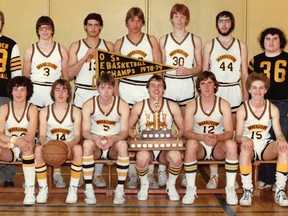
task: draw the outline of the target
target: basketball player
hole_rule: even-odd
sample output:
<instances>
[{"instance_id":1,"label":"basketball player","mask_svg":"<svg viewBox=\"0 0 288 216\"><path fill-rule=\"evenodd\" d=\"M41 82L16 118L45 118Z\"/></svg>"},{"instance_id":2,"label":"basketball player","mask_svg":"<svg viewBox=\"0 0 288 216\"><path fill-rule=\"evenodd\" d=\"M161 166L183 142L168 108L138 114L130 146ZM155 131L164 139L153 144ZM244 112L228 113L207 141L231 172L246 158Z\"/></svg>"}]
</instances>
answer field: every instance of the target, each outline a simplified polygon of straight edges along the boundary
<instances>
[{"instance_id":1,"label":"basketball player","mask_svg":"<svg viewBox=\"0 0 288 216\"><path fill-rule=\"evenodd\" d=\"M23 203L25 205L33 205L35 202L34 188L35 182L34 148L34 141L38 123L38 110L36 106L28 102L33 93L33 85L30 79L21 76L17 76L9 80L7 88L7 92L12 101L5 104L0 107L0 161L13 162L21 159L23 164L22 166L23 170L25 186L25 195Z\"/></svg>"},{"instance_id":2,"label":"basketball player","mask_svg":"<svg viewBox=\"0 0 288 216\"><path fill-rule=\"evenodd\" d=\"M196 87L200 96L196 98L188 104L186 108L184 129L185 127L185 137L187 140L185 145L184 168L187 181L187 188L186 193L182 200L182 204L191 204L194 202L196 195L196 188L195 184L196 180L197 160L225 160L226 182L226 186L225 190L226 194L226 201L228 205L238 205L238 200L237 195L235 192L234 184L236 177L238 166L238 158L236 141L232 140L233 136L233 128L231 108L228 102L220 97L216 96L216 93L218 89L218 82L213 72L203 71L198 77L196 81Z\"/></svg>"},{"instance_id":3,"label":"basketball player","mask_svg":"<svg viewBox=\"0 0 288 216\"><path fill-rule=\"evenodd\" d=\"M84 28L86 32L86 38L73 43L71 45L69 49L68 74L71 79L75 78L74 105L79 108L82 108L83 104L89 99L94 96L98 95L97 89L92 89L92 81L93 77L96 73L95 64L95 55L98 48L112 52L114 47L113 43L100 38L100 34L103 27L103 20L100 14L94 13L89 13L84 20ZM103 164L95 164L94 182L97 187L106 187L106 183L100 174L102 174Z\"/></svg>"},{"instance_id":4,"label":"basketball player","mask_svg":"<svg viewBox=\"0 0 288 216\"><path fill-rule=\"evenodd\" d=\"M68 80L67 68L68 56L68 52L66 48L53 40L53 36L55 32L55 29L53 21L50 17L46 16L41 16L36 23L36 33L39 40L30 47L25 51L23 71L23 76L30 77L33 83L34 87L34 93L30 100L30 102L36 105L39 109L43 107L53 103L53 100L49 96L53 82L61 77ZM57 188L65 188L66 185L60 172L60 168L55 168L53 176L54 176L54 182Z\"/></svg>"},{"instance_id":5,"label":"basketball player","mask_svg":"<svg viewBox=\"0 0 288 216\"><path fill-rule=\"evenodd\" d=\"M195 93L194 82L193 77L198 75L202 70L202 43L201 39L197 36L191 33L186 31L186 27L189 23L190 19L190 13L188 8L186 5L176 3L172 8L170 14L170 20L173 26L173 32L165 35L160 38L160 46L162 53L162 62L169 65L176 67L176 70L168 72L164 74L166 85L167 83L167 88L165 92L164 97L172 100L176 102L180 105L183 117L185 113L185 105L195 97ZM197 64L194 66L195 62Z\"/></svg>"},{"instance_id":6,"label":"basketball player","mask_svg":"<svg viewBox=\"0 0 288 216\"><path fill-rule=\"evenodd\" d=\"M94 167L94 159L117 159L117 163L116 167L118 178L118 184L116 188L113 203L116 204L123 204L125 201L124 187L129 165L129 159L126 140L128 136L128 120L130 111L127 103L118 96L114 96L115 81L111 75L107 73L108 74L102 74L97 81L97 88L100 96L94 96L86 102L84 103L82 111L83 116L82 133L84 139L83 148L83 168L84 178L86 186L85 191L85 198L84 200L86 204L96 204L96 199L93 188L92 182L92 178Z\"/></svg>"},{"instance_id":7,"label":"basketball player","mask_svg":"<svg viewBox=\"0 0 288 216\"><path fill-rule=\"evenodd\" d=\"M19 49L17 43L13 40L3 35L3 28L5 23L5 19L4 15L2 11L0 11L0 45L1 43L0 50L0 105L7 103L10 99L7 94L6 90L9 79L21 74L21 62L19 54ZM15 174L15 165L6 165L2 164L0 167L0 176L4 187L14 187L13 181Z\"/></svg>"},{"instance_id":8,"label":"basketball player","mask_svg":"<svg viewBox=\"0 0 288 216\"><path fill-rule=\"evenodd\" d=\"M128 30L128 34L122 37L115 42L114 52L118 54L124 55L130 57L141 59L148 60L161 63L161 53L159 45L156 38L154 36L146 34L142 32L142 28L145 24L145 19L143 11L138 7L131 7L126 14L125 23ZM120 80L119 85L117 80L115 91L115 95L119 94L129 105L131 107L137 102L141 101L148 98L149 96L147 92L146 87L147 82L152 75L148 74L129 78L124 78ZM138 180L137 175L134 164L129 166L129 176L130 180L127 184L127 188L137 188L137 184ZM153 188L159 188L159 186L153 177L154 167L152 164L149 171L149 177L151 184L150 186ZM159 167L159 171L165 175L159 176L165 178L162 181L165 185L167 177L165 173L165 167Z\"/></svg>"},{"instance_id":9,"label":"basketball player","mask_svg":"<svg viewBox=\"0 0 288 216\"><path fill-rule=\"evenodd\" d=\"M208 70L214 73L219 84L219 88L217 94L217 96L221 97L229 102L232 110L233 127L235 131L236 123L236 111L243 101L248 100L248 94L245 88L245 83L248 73L247 47L245 43L233 37L232 35L235 25L234 15L228 11L221 11L216 17L216 27L218 31L218 36L206 43L205 42L203 56L203 70ZM207 189L216 189L218 182L218 166L216 165L210 167L210 179L206 186ZM235 184L238 187L237 181Z\"/></svg>"},{"instance_id":10,"label":"basketball player","mask_svg":"<svg viewBox=\"0 0 288 216\"><path fill-rule=\"evenodd\" d=\"M265 98L270 100L280 111L280 124L284 135L287 141L288 139L288 94L287 90L288 82L288 53L283 50L287 44L287 40L284 33L280 29L276 28L267 28L261 32L259 39L259 43L264 52L261 53L253 57L249 63L249 73L252 73L254 71L260 73L264 73L270 80L270 87L265 96ZM275 173L276 169L275 164L261 164L259 171L259 181L256 186L261 189L267 187L271 187L275 182ZM276 137L272 129L270 132L273 139L277 138Z\"/></svg>"},{"instance_id":11,"label":"basketball player","mask_svg":"<svg viewBox=\"0 0 288 216\"><path fill-rule=\"evenodd\" d=\"M137 122L139 123L139 128L140 132L146 128L147 114L153 123L153 113L158 112L160 113L160 120L163 116L163 113L166 113L167 130L172 128L172 123L175 122L178 130L178 138L181 139L184 131L183 120L180 108L177 103L164 99L163 96L166 86L165 82L161 76L157 75L153 75L148 81L146 87L148 91L149 98L135 104L132 108L129 120L129 134L131 138L135 138L134 129ZM180 198L175 186L178 177L182 167L182 163L181 152L177 150L157 151L147 151L138 151L136 155L136 167L137 173L140 179L140 189L137 195L138 200L148 200L149 181L148 177L149 165L153 160L157 160L160 164L168 165L168 170L169 176L166 184L166 188L170 201L178 201ZM155 104L156 102L158 106L156 108Z\"/></svg>"},{"instance_id":12,"label":"basketball player","mask_svg":"<svg viewBox=\"0 0 288 216\"><path fill-rule=\"evenodd\" d=\"M53 83L50 95L54 103L45 107L40 110L39 119L40 120L39 127L39 146L38 144L35 150L36 172L39 187L39 191L35 201L38 203L46 203L48 196L47 171L47 167L42 155L43 146L46 145L49 140L59 140L64 142L68 147L69 151L69 155L68 159L72 160L71 171L70 184L66 201L66 203L76 203L78 198L77 195L78 185L82 168L82 148L80 144L81 138L81 122L82 118L80 110L69 103L71 101L72 95L71 87L68 80L58 79Z\"/></svg>"},{"instance_id":13,"label":"basketball player","mask_svg":"<svg viewBox=\"0 0 288 216\"><path fill-rule=\"evenodd\" d=\"M251 160L273 160L277 158L276 175L276 189L274 198L275 202L279 204L279 206L288 206L288 199L285 192L285 188L287 179L288 167L288 147L286 139L282 132L280 124L280 116L278 108L268 100L263 98L269 89L270 81L264 73L255 73L250 74L247 79L246 87L249 91L251 98L242 105L237 112L236 142L240 145L240 155L239 159L241 178L243 190L243 196L240 200L240 205L245 206L251 206L252 204L253 191L252 176L252 167ZM269 131L272 125L277 140L272 140Z\"/></svg>"}]
</instances>

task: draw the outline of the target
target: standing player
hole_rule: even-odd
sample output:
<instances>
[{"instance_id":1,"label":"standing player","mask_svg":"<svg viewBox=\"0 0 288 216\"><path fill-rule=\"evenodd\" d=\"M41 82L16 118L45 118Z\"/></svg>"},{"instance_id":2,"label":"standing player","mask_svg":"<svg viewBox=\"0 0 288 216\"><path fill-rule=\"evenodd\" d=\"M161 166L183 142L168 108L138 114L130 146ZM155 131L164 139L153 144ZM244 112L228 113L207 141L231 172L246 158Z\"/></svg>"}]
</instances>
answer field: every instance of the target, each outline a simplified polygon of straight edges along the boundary
<instances>
[{"instance_id":1,"label":"standing player","mask_svg":"<svg viewBox=\"0 0 288 216\"><path fill-rule=\"evenodd\" d=\"M151 35L146 34L142 32L142 28L145 24L145 19L143 11L138 7L131 7L126 14L125 23L128 30L128 34L119 39L115 43L114 52L118 54L124 55L135 58L153 61L161 63L161 53L159 45L155 37ZM124 78L120 80L119 87L117 83L116 86L115 93L120 95L122 99L123 99L131 106L140 101L149 97L149 94L147 93L146 86L147 82L152 75L148 75L144 75L128 78ZM127 184L127 188L137 188L137 182L138 180L134 164L129 166L129 176L130 180ZM159 188L159 186L153 177L154 167L152 164L149 171L149 178L151 182L151 188ZM167 168L163 167L159 167L159 169L163 175L159 176L165 178L162 182L166 183L167 176L164 171Z\"/></svg>"},{"instance_id":2,"label":"standing player","mask_svg":"<svg viewBox=\"0 0 288 216\"><path fill-rule=\"evenodd\" d=\"M100 14L94 13L89 13L84 20L84 28L86 32L86 38L73 43L71 45L69 49L68 74L70 79L75 78L74 105L79 108L82 108L83 104L89 99L94 96L98 95L97 89L92 89L92 83L93 77L96 73L95 64L95 55L98 48L109 51L113 51L113 43L100 38L100 34L103 27L103 20ZM95 164L94 182L97 187L106 187L106 181L101 177L103 166L103 164Z\"/></svg>"},{"instance_id":3,"label":"standing player","mask_svg":"<svg viewBox=\"0 0 288 216\"><path fill-rule=\"evenodd\" d=\"M221 97L229 102L232 110L233 127L235 131L236 121L236 111L243 101L248 100L248 94L245 86L245 82L248 75L247 48L246 44L231 36L235 26L235 20L233 14L228 11L221 11L216 17L216 27L218 31L218 37L209 41L204 45L203 60L203 70L208 70L214 73L219 84L219 88L217 94L217 96ZM206 186L209 189L213 189L217 188L218 180L218 165L210 167L211 172L210 179Z\"/></svg>"},{"instance_id":4,"label":"standing player","mask_svg":"<svg viewBox=\"0 0 288 216\"><path fill-rule=\"evenodd\" d=\"M196 188L195 184L196 180L197 160L221 160L225 159L226 183L226 201L228 205L237 205L238 201L237 195L235 192L234 184L236 177L238 166L238 158L236 141L232 140L233 136L233 125L232 121L231 108L228 102L220 97L216 96L216 93L218 89L218 83L213 72L203 71L198 77L196 81L196 87L200 96L196 98L187 105L185 116L185 122L184 126L185 130L185 137L187 140L185 146L184 167L187 180L187 188L186 193L182 200L182 204L191 204L194 202L196 194Z\"/></svg>"},{"instance_id":5,"label":"standing player","mask_svg":"<svg viewBox=\"0 0 288 216\"><path fill-rule=\"evenodd\" d=\"M249 63L249 73L256 72L260 73L264 73L270 80L270 87L265 96L265 98L270 100L280 111L280 124L284 135L287 141L288 139L288 94L287 90L288 82L288 53L283 50L287 44L287 40L284 33L280 29L276 28L266 28L261 34L259 39L259 43L264 52L257 55L253 57ZM276 169L275 164L261 164L259 171L259 181L257 186L261 189L270 186L275 183L275 173ZM272 129L270 132L274 140L276 137Z\"/></svg>"},{"instance_id":6,"label":"standing player","mask_svg":"<svg viewBox=\"0 0 288 216\"><path fill-rule=\"evenodd\" d=\"M252 204L253 191L252 176L252 167L251 160L273 160L277 158L276 179L276 189L274 198L275 202L279 204L279 206L288 206L288 199L285 192L285 188L287 179L288 167L288 145L284 135L282 133L280 122L280 116L278 108L268 100L263 97L269 89L270 83L269 79L262 73L258 73L254 72L249 75L246 83L246 87L249 91L251 98L242 105L237 112L236 142L240 145L240 155L239 159L241 178L243 190L243 196L240 200L240 205L245 206L251 206ZM271 137L269 131L272 125L276 138L275 142Z\"/></svg>"},{"instance_id":7,"label":"standing player","mask_svg":"<svg viewBox=\"0 0 288 216\"><path fill-rule=\"evenodd\" d=\"M180 105L182 112L184 118L186 104L190 101L195 97L195 90L193 77L198 75L202 70L202 43L201 39L197 36L191 33L186 31L186 27L190 20L190 13L188 7L183 4L175 4L172 8L170 14L170 20L173 26L173 32L165 35L160 38L160 46L162 53L162 62L176 67L175 71L166 72L164 75L167 86L167 90L165 92L164 97L176 102ZM196 66L193 65L196 63Z\"/></svg>"},{"instance_id":8,"label":"standing player","mask_svg":"<svg viewBox=\"0 0 288 216\"><path fill-rule=\"evenodd\" d=\"M3 35L3 28L5 23L5 19L4 14L0 10L0 45L1 43L0 50L0 105L7 103L10 99L7 94L6 90L9 79L21 74L21 62L19 54L19 49L17 43L13 40ZM15 174L15 165L6 165L2 164L4 165L0 165L0 176L3 183L4 187L14 187L13 181Z\"/></svg>"},{"instance_id":9,"label":"standing player","mask_svg":"<svg viewBox=\"0 0 288 216\"><path fill-rule=\"evenodd\" d=\"M49 97L42 96L51 94L50 93L53 82L61 77L68 80L67 68L68 56L68 52L66 48L53 40L53 36L55 32L55 29L53 21L50 17L46 16L41 16L36 23L36 33L39 40L26 50L24 58L23 76L30 77L33 83L34 87L34 93L30 100L30 102L34 104L39 108L46 106L53 103L52 99ZM57 188L65 188L66 185L60 172L60 168L56 168L53 175L54 177L54 182Z\"/></svg>"},{"instance_id":10,"label":"standing player","mask_svg":"<svg viewBox=\"0 0 288 216\"><path fill-rule=\"evenodd\" d=\"M30 79L18 75L10 80L7 87L7 92L12 101L5 104L0 107L0 161L12 162L21 159L23 164L22 166L24 175L25 189L25 195L23 203L25 205L33 205L35 202L34 188L35 182L34 148L34 141L38 123L38 110L36 106L28 102L33 93L33 85Z\"/></svg>"},{"instance_id":11,"label":"standing player","mask_svg":"<svg viewBox=\"0 0 288 216\"><path fill-rule=\"evenodd\" d=\"M128 136L128 131L129 107L127 103L118 96L114 96L114 90L115 82L112 76L107 73L103 73L97 81L97 88L100 96L95 96L88 100L83 106L82 112L83 116L83 138L85 139L83 145L83 168L84 178L86 186L85 191L85 204L96 204L96 199L93 188L92 182L92 178L94 167L94 159L98 159L102 158L109 159L117 159L116 170L117 168L118 184L115 191L115 196L113 202L115 204L122 204L125 202L124 185L128 171L129 163L128 148L126 140Z\"/></svg>"},{"instance_id":12,"label":"standing player","mask_svg":"<svg viewBox=\"0 0 288 216\"><path fill-rule=\"evenodd\" d=\"M157 75L153 75L148 81L146 86L149 96L149 98L135 104L132 108L129 120L129 134L131 138L135 138L134 129L137 122L139 123L140 132L146 129L147 116L150 116L151 123L153 120L153 113L158 112L162 120L164 112L168 130L172 128L172 123L175 122L178 130L178 138L182 138L184 130L182 117L180 108L177 103L164 99L163 96L166 86L165 82L161 76ZM149 183L148 174L148 166L153 160L157 160L158 162L169 166L168 171L169 175L166 188L170 201L178 201L180 198L175 186L178 177L182 167L182 163L181 152L177 150L159 151L147 151L143 150L136 153L136 169L141 183L140 190L137 195L138 200L147 200L148 198ZM158 107L155 107L155 103L157 103Z\"/></svg>"},{"instance_id":13,"label":"standing player","mask_svg":"<svg viewBox=\"0 0 288 216\"><path fill-rule=\"evenodd\" d=\"M81 122L82 118L80 110L69 103L71 101L72 95L71 87L68 80L58 79L53 83L50 95L54 103L45 107L40 110L39 118L40 122L39 127L39 141L40 145L37 146L35 150L36 172L39 187L39 191L35 201L38 203L46 203L48 195L47 172L46 164L42 155L43 146L50 140L59 140L65 142L69 150L69 155L68 159L73 159L71 166L71 171L70 184L66 201L66 203L76 203L78 198L77 195L78 185L82 168L82 148L80 144L81 138Z\"/></svg>"}]
</instances>

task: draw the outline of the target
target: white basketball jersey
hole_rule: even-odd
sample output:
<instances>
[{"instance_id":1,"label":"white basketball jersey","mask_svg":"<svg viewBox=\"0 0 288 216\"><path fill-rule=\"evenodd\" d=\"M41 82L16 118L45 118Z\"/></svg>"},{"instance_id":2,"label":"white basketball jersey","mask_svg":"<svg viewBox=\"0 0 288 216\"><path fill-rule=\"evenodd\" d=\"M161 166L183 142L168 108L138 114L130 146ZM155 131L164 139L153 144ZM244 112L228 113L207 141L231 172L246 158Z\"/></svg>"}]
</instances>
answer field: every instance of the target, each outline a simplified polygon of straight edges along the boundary
<instances>
[{"instance_id":1,"label":"white basketball jersey","mask_svg":"<svg viewBox=\"0 0 288 216\"><path fill-rule=\"evenodd\" d=\"M68 108L63 118L64 119L57 119L53 107L54 104L47 106L47 139L50 140L57 140L70 142L73 139L75 135L74 130L73 109L73 105L69 104Z\"/></svg>"},{"instance_id":2,"label":"white basketball jersey","mask_svg":"<svg viewBox=\"0 0 288 216\"><path fill-rule=\"evenodd\" d=\"M94 111L91 115L91 129L92 133L97 134L102 136L106 136L118 134L121 130L121 116L119 113L119 109L120 99L118 96L114 96L113 104L109 112L108 113L104 113L99 104L99 96L95 97L94 95L93 99L93 103Z\"/></svg>"},{"instance_id":3,"label":"white basketball jersey","mask_svg":"<svg viewBox=\"0 0 288 216\"><path fill-rule=\"evenodd\" d=\"M140 112L139 123L140 131L146 129L146 124L148 118L150 122L154 122L153 115L155 113L150 106L149 101L149 99L145 99L144 101L143 99L143 105L141 113ZM171 113L169 105L167 100L163 98L162 103L162 105L158 112L160 113L160 121L163 121L163 118L166 119L167 129L171 129L172 127L173 120L173 116ZM153 128L152 126L151 130Z\"/></svg>"},{"instance_id":4,"label":"white basketball jersey","mask_svg":"<svg viewBox=\"0 0 288 216\"><path fill-rule=\"evenodd\" d=\"M244 106L246 113L243 136L246 136L251 139L255 142L260 141L265 143L266 139L267 141L271 138L270 135L269 131L271 127L271 102L268 100L266 100L265 108L263 112L260 117L257 117L253 112L247 100L244 102Z\"/></svg>"},{"instance_id":5,"label":"white basketball jersey","mask_svg":"<svg viewBox=\"0 0 288 216\"><path fill-rule=\"evenodd\" d=\"M120 49L120 54L128 57L140 59L153 61L153 58L152 45L147 34L143 34L143 36L139 43L138 44L134 44L128 37L127 35L123 37L123 41L121 46ZM142 81L148 81L149 79L152 75L150 73L149 75L145 75L130 77L129 80Z\"/></svg>"},{"instance_id":6,"label":"white basketball jersey","mask_svg":"<svg viewBox=\"0 0 288 216\"><path fill-rule=\"evenodd\" d=\"M194 38L192 33L187 33L184 39L179 43L175 40L172 34L172 33L168 34L167 33L165 40L164 45L166 53L166 60L165 64L170 65L176 67L178 66L182 66L188 68L192 68L194 65L194 51L195 47ZM172 71L166 72L166 74L171 75L176 75L176 71L174 70Z\"/></svg>"},{"instance_id":7,"label":"white basketball jersey","mask_svg":"<svg viewBox=\"0 0 288 216\"><path fill-rule=\"evenodd\" d=\"M213 38L213 42L212 47L210 53L210 68L209 70L214 73L218 82L229 83L234 83L239 81L241 76L241 54L240 41L237 39L233 38L233 41L230 46L226 49L221 43L218 38L214 39Z\"/></svg>"},{"instance_id":8,"label":"white basketball jersey","mask_svg":"<svg viewBox=\"0 0 288 216\"><path fill-rule=\"evenodd\" d=\"M91 58L93 59L90 59L84 63L80 71L76 77L75 83L80 85L84 85L87 87L92 87L92 79L95 74L96 69L95 66L95 58ZM92 48L86 43L84 39L80 40L79 41L79 45L77 53L77 56L78 60L82 58L86 55L87 51ZM99 42L95 49L97 48L109 51L108 47L106 44L105 40L101 39L99 39Z\"/></svg>"},{"instance_id":9,"label":"white basketball jersey","mask_svg":"<svg viewBox=\"0 0 288 216\"><path fill-rule=\"evenodd\" d=\"M10 136L16 136L18 137L23 136L27 134L27 130L29 125L28 112L31 105L31 104L27 102L26 105L25 109L20 119L19 120L16 118L12 104L11 100L8 104L8 110L9 110L6 122L5 123L5 135Z\"/></svg>"},{"instance_id":10,"label":"white basketball jersey","mask_svg":"<svg viewBox=\"0 0 288 216\"><path fill-rule=\"evenodd\" d=\"M201 97L195 97L196 107L194 118L194 123L193 130L195 133L204 134L221 134L224 132L223 119L223 115L221 109L221 98L216 96L215 101L212 111L208 114L203 110L203 107L201 103Z\"/></svg>"},{"instance_id":11,"label":"white basketball jersey","mask_svg":"<svg viewBox=\"0 0 288 216\"><path fill-rule=\"evenodd\" d=\"M42 83L51 84L56 80L60 78L62 74L62 56L60 48L60 44L55 42L53 48L49 54L45 54L39 49L38 42L32 45L33 52L32 50L31 63L31 72L30 77L33 83L37 83L40 84Z\"/></svg>"}]
</instances>

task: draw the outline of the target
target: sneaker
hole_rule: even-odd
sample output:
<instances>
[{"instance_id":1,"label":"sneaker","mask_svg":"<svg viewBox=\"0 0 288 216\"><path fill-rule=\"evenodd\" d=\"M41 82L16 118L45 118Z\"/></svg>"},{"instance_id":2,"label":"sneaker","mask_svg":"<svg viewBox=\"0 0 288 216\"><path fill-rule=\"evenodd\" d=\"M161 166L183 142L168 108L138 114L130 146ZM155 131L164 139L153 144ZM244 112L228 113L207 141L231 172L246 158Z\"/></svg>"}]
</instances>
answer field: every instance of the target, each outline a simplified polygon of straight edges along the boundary
<instances>
[{"instance_id":1,"label":"sneaker","mask_svg":"<svg viewBox=\"0 0 288 216\"><path fill-rule=\"evenodd\" d=\"M239 189L240 186L239 185L237 181L238 180L235 180L234 185L234 189Z\"/></svg>"},{"instance_id":2,"label":"sneaker","mask_svg":"<svg viewBox=\"0 0 288 216\"><path fill-rule=\"evenodd\" d=\"M57 188L65 188L66 186L66 182L65 184L64 179L61 174L54 174L53 181L54 179L54 184L56 187Z\"/></svg>"},{"instance_id":3,"label":"sneaker","mask_svg":"<svg viewBox=\"0 0 288 216\"><path fill-rule=\"evenodd\" d=\"M273 184L272 191L275 192L276 190L276 184Z\"/></svg>"},{"instance_id":4,"label":"sneaker","mask_svg":"<svg viewBox=\"0 0 288 216\"><path fill-rule=\"evenodd\" d=\"M273 186L270 184L266 184L266 183L262 181L258 181L257 184L257 188L260 189L269 188Z\"/></svg>"},{"instance_id":5,"label":"sneaker","mask_svg":"<svg viewBox=\"0 0 288 216\"><path fill-rule=\"evenodd\" d=\"M44 186L44 187L39 186L39 191L36 198L36 202L39 203L45 203L47 202L48 194L48 186Z\"/></svg>"},{"instance_id":6,"label":"sneaker","mask_svg":"<svg viewBox=\"0 0 288 216\"><path fill-rule=\"evenodd\" d=\"M209 189L217 189L218 185L218 175L211 175L209 180L207 184L206 183L206 188Z\"/></svg>"},{"instance_id":7,"label":"sneaker","mask_svg":"<svg viewBox=\"0 0 288 216\"><path fill-rule=\"evenodd\" d=\"M152 174L148 174L149 186L150 189L159 189L159 185L155 180Z\"/></svg>"},{"instance_id":8,"label":"sneaker","mask_svg":"<svg viewBox=\"0 0 288 216\"><path fill-rule=\"evenodd\" d=\"M94 179L94 183L96 187L101 188L105 188L107 184L106 183L106 182L101 175L99 176L95 176Z\"/></svg>"},{"instance_id":9,"label":"sneaker","mask_svg":"<svg viewBox=\"0 0 288 216\"><path fill-rule=\"evenodd\" d=\"M181 186L186 187L187 185L187 179L185 174L184 174L181 182Z\"/></svg>"},{"instance_id":10,"label":"sneaker","mask_svg":"<svg viewBox=\"0 0 288 216\"><path fill-rule=\"evenodd\" d=\"M113 204L124 204L125 202L125 195L124 190L123 188L119 188L117 187L115 191L114 197Z\"/></svg>"},{"instance_id":11,"label":"sneaker","mask_svg":"<svg viewBox=\"0 0 288 216\"><path fill-rule=\"evenodd\" d=\"M238 198L234 187L225 187L226 197L226 203L229 205L237 205L238 203Z\"/></svg>"},{"instance_id":12,"label":"sneaker","mask_svg":"<svg viewBox=\"0 0 288 216\"><path fill-rule=\"evenodd\" d=\"M34 205L35 203L35 187L33 186L27 186L26 184L25 189L25 196L23 202L24 205Z\"/></svg>"},{"instance_id":13,"label":"sneaker","mask_svg":"<svg viewBox=\"0 0 288 216\"><path fill-rule=\"evenodd\" d=\"M176 201L180 200L180 197L176 189L175 185L167 185L166 190L167 193L169 197L170 201Z\"/></svg>"},{"instance_id":14,"label":"sneaker","mask_svg":"<svg viewBox=\"0 0 288 216\"><path fill-rule=\"evenodd\" d=\"M285 188L280 187L276 186L276 189L274 197L275 202L279 204L279 206L283 207L287 207L288 205L288 199L285 192Z\"/></svg>"},{"instance_id":15,"label":"sneaker","mask_svg":"<svg viewBox=\"0 0 288 216\"><path fill-rule=\"evenodd\" d=\"M130 179L126 186L127 186L128 189L136 189L138 185L138 177L136 175L132 175L130 178Z\"/></svg>"},{"instance_id":16,"label":"sneaker","mask_svg":"<svg viewBox=\"0 0 288 216\"><path fill-rule=\"evenodd\" d=\"M143 201L147 200L148 198L148 196L149 184L141 184L139 192L137 194L137 199Z\"/></svg>"},{"instance_id":17,"label":"sneaker","mask_svg":"<svg viewBox=\"0 0 288 216\"><path fill-rule=\"evenodd\" d=\"M86 204L93 205L91 204L96 204L96 198L94 192L94 190L92 189L88 189L86 190L85 191L84 200Z\"/></svg>"},{"instance_id":18,"label":"sneaker","mask_svg":"<svg viewBox=\"0 0 288 216\"><path fill-rule=\"evenodd\" d=\"M72 204L77 202L78 198L78 193L77 195L78 187L76 186L69 186L68 193L66 199L65 203L66 202L68 204Z\"/></svg>"},{"instance_id":19,"label":"sneaker","mask_svg":"<svg viewBox=\"0 0 288 216\"><path fill-rule=\"evenodd\" d=\"M168 178L165 170L163 171L158 171L158 181L159 187L162 187L166 185L167 181Z\"/></svg>"},{"instance_id":20,"label":"sneaker","mask_svg":"<svg viewBox=\"0 0 288 216\"><path fill-rule=\"evenodd\" d=\"M4 181L3 185L4 187L13 188L14 186L14 185L13 181L6 181L8 180Z\"/></svg>"},{"instance_id":21,"label":"sneaker","mask_svg":"<svg viewBox=\"0 0 288 216\"><path fill-rule=\"evenodd\" d=\"M243 206L251 206L252 204L253 192L253 188L247 189L243 188L243 195L241 199L240 200L240 205Z\"/></svg>"},{"instance_id":22,"label":"sneaker","mask_svg":"<svg viewBox=\"0 0 288 216\"><path fill-rule=\"evenodd\" d=\"M193 204L196 197L197 197L196 190L198 188L194 187L191 186L187 188L186 191L186 192L182 200L182 203L185 204Z\"/></svg>"}]
</instances>

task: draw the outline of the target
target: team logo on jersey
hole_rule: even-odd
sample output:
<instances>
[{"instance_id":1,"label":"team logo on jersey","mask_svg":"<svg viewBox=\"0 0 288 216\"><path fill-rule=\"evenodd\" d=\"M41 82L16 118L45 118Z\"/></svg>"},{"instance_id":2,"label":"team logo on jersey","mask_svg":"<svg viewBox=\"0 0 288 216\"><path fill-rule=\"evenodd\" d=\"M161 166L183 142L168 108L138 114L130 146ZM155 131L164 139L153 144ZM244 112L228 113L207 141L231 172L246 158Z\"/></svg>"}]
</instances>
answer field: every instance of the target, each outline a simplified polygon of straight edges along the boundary
<instances>
[{"instance_id":1,"label":"team logo on jersey","mask_svg":"<svg viewBox=\"0 0 288 216\"><path fill-rule=\"evenodd\" d=\"M19 127L12 127L7 129L9 133L15 133L20 132L21 133L25 132L26 133L27 132L27 128Z\"/></svg>"},{"instance_id":2,"label":"team logo on jersey","mask_svg":"<svg viewBox=\"0 0 288 216\"><path fill-rule=\"evenodd\" d=\"M224 55L220 55L217 59L216 57L217 62L227 59L232 60L234 62L238 61L237 60L235 57L229 54L222 54Z\"/></svg>"},{"instance_id":3,"label":"team logo on jersey","mask_svg":"<svg viewBox=\"0 0 288 216\"><path fill-rule=\"evenodd\" d=\"M47 67L51 68L55 70L59 67L58 66L50 62L43 62L43 63L36 65L36 67L39 71L41 68Z\"/></svg>"},{"instance_id":4,"label":"team logo on jersey","mask_svg":"<svg viewBox=\"0 0 288 216\"><path fill-rule=\"evenodd\" d=\"M51 134L56 134L60 133L69 135L71 132L72 131L67 129L61 128L55 128L50 130Z\"/></svg>"},{"instance_id":5,"label":"team logo on jersey","mask_svg":"<svg viewBox=\"0 0 288 216\"><path fill-rule=\"evenodd\" d=\"M142 56L140 58L144 58L148 55L146 53L141 50L134 50L130 52L127 54L127 57L135 57L135 54L137 56L138 55ZM140 57L136 57L138 58Z\"/></svg>"},{"instance_id":6,"label":"team logo on jersey","mask_svg":"<svg viewBox=\"0 0 288 216\"><path fill-rule=\"evenodd\" d=\"M174 50L168 54L171 56L171 57L177 54L181 54L182 55L186 58L190 55L185 51L181 49L177 49L175 50Z\"/></svg>"},{"instance_id":7,"label":"team logo on jersey","mask_svg":"<svg viewBox=\"0 0 288 216\"><path fill-rule=\"evenodd\" d=\"M254 124L256 125L252 125L248 126L248 130L250 131L255 130L263 130L263 131L267 129L268 126L260 124Z\"/></svg>"},{"instance_id":8,"label":"team logo on jersey","mask_svg":"<svg viewBox=\"0 0 288 216\"><path fill-rule=\"evenodd\" d=\"M208 125L211 126L217 126L221 123L209 120L205 120L197 123L199 124L197 125L202 126Z\"/></svg>"},{"instance_id":9,"label":"team logo on jersey","mask_svg":"<svg viewBox=\"0 0 288 216\"><path fill-rule=\"evenodd\" d=\"M97 125L98 124L103 124L108 125L106 124L111 125L116 125L117 122L116 121L104 120L106 119L102 120L97 120L95 121Z\"/></svg>"}]
</instances>

